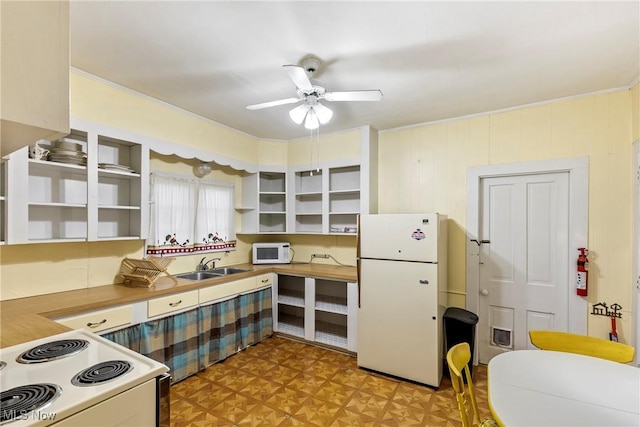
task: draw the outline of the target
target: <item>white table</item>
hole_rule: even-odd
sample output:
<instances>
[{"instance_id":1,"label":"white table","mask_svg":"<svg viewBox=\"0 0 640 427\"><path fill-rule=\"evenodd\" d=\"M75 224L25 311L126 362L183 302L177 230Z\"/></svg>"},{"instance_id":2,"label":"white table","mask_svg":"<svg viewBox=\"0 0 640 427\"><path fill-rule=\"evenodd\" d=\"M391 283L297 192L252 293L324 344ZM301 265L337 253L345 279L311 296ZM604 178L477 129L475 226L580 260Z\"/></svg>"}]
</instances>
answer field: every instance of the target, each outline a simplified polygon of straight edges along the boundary
<instances>
[{"instance_id":1,"label":"white table","mask_svg":"<svg viewBox=\"0 0 640 427\"><path fill-rule=\"evenodd\" d=\"M504 353L493 358L488 365L488 380L489 404L495 418L502 426L640 426L640 368L587 356L552 351L524 350Z\"/></svg>"}]
</instances>

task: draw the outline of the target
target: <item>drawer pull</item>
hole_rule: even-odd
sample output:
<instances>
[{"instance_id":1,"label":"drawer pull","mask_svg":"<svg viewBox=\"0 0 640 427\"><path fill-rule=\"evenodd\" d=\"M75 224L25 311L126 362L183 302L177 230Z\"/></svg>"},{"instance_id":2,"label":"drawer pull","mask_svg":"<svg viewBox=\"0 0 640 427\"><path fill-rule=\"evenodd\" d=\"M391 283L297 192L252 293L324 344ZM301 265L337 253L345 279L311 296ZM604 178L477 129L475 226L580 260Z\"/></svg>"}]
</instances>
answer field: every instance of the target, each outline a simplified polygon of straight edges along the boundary
<instances>
[{"instance_id":1,"label":"drawer pull","mask_svg":"<svg viewBox=\"0 0 640 427\"><path fill-rule=\"evenodd\" d=\"M107 322L107 320L106 318L99 322L90 322L86 324L87 327L94 328Z\"/></svg>"},{"instance_id":2,"label":"drawer pull","mask_svg":"<svg viewBox=\"0 0 640 427\"><path fill-rule=\"evenodd\" d=\"M269 281L269 279L262 279L262 281L260 282L264 283L268 283Z\"/></svg>"},{"instance_id":3,"label":"drawer pull","mask_svg":"<svg viewBox=\"0 0 640 427\"><path fill-rule=\"evenodd\" d=\"M429 281L425 279L422 279L418 281L420 282L418 283L423 284L429 284Z\"/></svg>"},{"instance_id":4,"label":"drawer pull","mask_svg":"<svg viewBox=\"0 0 640 427\"><path fill-rule=\"evenodd\" d=\"M169 304L171 307L175 307L182 303L182 300L180 300L178 301L173 303L169 303Z\"/></svg>"}]
</instances>

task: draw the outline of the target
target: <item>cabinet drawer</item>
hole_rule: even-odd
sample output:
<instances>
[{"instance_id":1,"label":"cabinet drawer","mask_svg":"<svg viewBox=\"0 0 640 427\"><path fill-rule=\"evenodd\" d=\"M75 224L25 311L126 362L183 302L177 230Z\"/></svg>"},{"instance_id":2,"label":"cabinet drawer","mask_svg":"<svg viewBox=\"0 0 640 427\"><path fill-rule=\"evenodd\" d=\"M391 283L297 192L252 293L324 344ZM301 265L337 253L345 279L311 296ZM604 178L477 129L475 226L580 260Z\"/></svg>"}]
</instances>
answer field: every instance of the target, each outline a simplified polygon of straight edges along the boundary
<instances>
[{"instance_id":1,"label":"cabinet drawer","mask_svg":"<svg viewBox=\"0 0 640 427\"><path fill-rule=\"evenodd\" d=\"M232 296L255 289L256 283L256 277L252 277L231 282L221 284L205 288L199 290L199 301L201 304L207 302Z\"/></svg>"},{"instance_id":2,"label":"cabinet drawer","mask_svg":"<svg viewBox=\"0 0 640 427\"><path fill-rule=\"evenodd\" d=\"M273 283L273 274L269 273L270 274L264 274L256 277L256 288L259 288L267 286L271 286Z\"/></svg>"},{"instance_id":3,"label":"cabinet drawer","mask_svg":"<svg viewBox=\"0 0 640 427\"><path fill-rule=\"evenodd\" d=\"M148 301L148 317L152 317L167 313L198 305L198 290L191 291L154 299Z\"/></svg>"},{"instance_id":4,"label":"cabinet drawer","mask_svg":"<svg viewBox=\"0 0 640 427\"><path fill-rule=\"evenodd\" d=\"M129 325L132 321L132 306L126 305L93 312L67 317L55 321L73 329L80 329L84 328L93 332L97 332L113 328L118 326Z\"/></svg>"}]
</instances>

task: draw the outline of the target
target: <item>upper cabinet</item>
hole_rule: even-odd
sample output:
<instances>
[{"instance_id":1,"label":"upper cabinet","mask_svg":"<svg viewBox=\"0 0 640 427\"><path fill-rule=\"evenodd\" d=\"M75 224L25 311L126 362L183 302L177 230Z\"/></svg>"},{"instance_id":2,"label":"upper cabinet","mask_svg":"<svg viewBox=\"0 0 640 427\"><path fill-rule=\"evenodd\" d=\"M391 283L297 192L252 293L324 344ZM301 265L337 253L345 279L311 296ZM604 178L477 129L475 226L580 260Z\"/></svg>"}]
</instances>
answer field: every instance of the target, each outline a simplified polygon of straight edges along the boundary
<instances>
[{"instance_id":1,"label":"upper cabinet","mask_svg":"<svg viewBox=\"0 0 640 427\"><path fill-rule=\"evenodd\" d=\"M69 112L69 1L1 1L0 6L1 60L0 64L1 140L2 154L10 153L39 139L55 139L68 134L70 129Z\"/></svg>"},{"instance_id":2,"label":"upper cabinet","mask_svg":"<svg viewBox=\"0 0 640 427\"><path fill-rule=\"evenodd\" d=\"M66 154L69 146L64 149L52 149L48 161L30 158L28 147L24 147L6 156L7 192L6 242L11 244L80 241L102 241L146 238L148 219L148 201L149 151L147 146L133 141L116 130L112 131L87 123L74 123L68 139L78 152L86 154L86 162L75 160L83 154Z\"/></svg>"},{"instance_id":3,"label":"upper cabinet","mask_svg":"<svg viewBox=\"0 0 640 427\"><path fill-rule=\"evenodd\" d=\"M241 212L242 225L241 232L253 234L258 233L287 233L287 175L285 171L271 171L263 171L243 177L242 184L242 205L236 208Z\"/></svg>"},{"instance_id":4,"label":"upper cabinet","mask_svg":"<svg viewBox=\"0 0 640 427\"><path fill-rule=\"evenodd\" d=\"M242 224L239 232L248 234L263 233L340 234L355 235L357 231L357 216L362 213L376 213L377 204L377 133L369 127L364 127L357 131L351 131L346 138L346 143L338 138L329 142L326 151L333 153L330 159L303 164L289 165L286 172L270 170L246 175L242 182L242 203L236 208L240 213ZM289 157L308 160L305 150L310 149L314 154L317 148L310 145L306 147L296 147L292 149L298 151ZM340 158L341 149L348 151L348 157Z\"/></svg>"}]
</instances>

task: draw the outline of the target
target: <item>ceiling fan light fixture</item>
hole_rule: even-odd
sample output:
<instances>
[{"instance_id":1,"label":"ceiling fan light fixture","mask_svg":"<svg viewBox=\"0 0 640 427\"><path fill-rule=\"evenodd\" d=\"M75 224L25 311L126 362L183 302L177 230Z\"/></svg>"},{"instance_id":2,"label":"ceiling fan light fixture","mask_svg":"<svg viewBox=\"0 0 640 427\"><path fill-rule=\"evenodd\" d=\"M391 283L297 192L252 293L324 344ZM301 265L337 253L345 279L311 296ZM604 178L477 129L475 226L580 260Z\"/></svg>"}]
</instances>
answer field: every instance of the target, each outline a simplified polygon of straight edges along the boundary
<instances>
[{"instance_id":1,"label":"ceiling fan light fixture","mask_svg":"<svg viewBox=\"0 0 640 427\"><path fill-rule=\"evenodd\" d=\"M315 112L320 123L321 124L325 124L330 121L331 117L332 119L333 114L332 110L322 104L318 103L312 108Z\"/></svg>"},{"instance_id":2,"label":"ceiling fan light fixture","mask_svg":"<svg viewBox=\"0 0 640 427\"><path fill-rule=\"evenodd\" d=\"M212 172L212 167L210 163L206 162L202 162L197 165L194 168L195 175L199 177L203 177L207 175Z\"/></svg>"},{"instance_id":3,"label":"ceiling fan light fixture","mask_svg":"<svg viewBox=\"0 0 640 427\"><path fill-rule=\"evenodd\" d=\"M308 113L306 117L305 123L304 125L306 129L313 130L318 128L320 123L319 122L317 115L313 109L314 108L310 108Z\"/></svg>"},{"instance_id":4,"label":"ceiling fan light fixture","mask_svg":"<svg viewBox=\"0 0 640 427\"><path fill-rule=\"evenodd\" d=\"M306 104L302 104L290 110L289 114L292 121L296 123L297 124L302 124L309 108Z\"/></svg>"}]
</instances>

